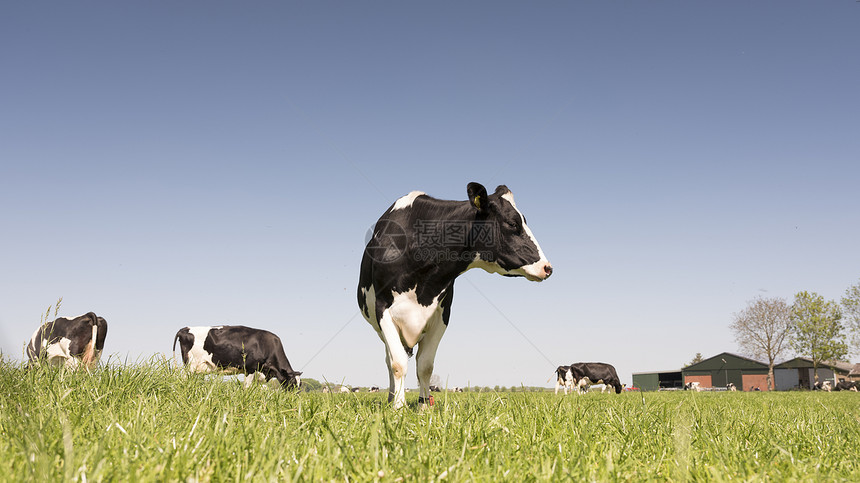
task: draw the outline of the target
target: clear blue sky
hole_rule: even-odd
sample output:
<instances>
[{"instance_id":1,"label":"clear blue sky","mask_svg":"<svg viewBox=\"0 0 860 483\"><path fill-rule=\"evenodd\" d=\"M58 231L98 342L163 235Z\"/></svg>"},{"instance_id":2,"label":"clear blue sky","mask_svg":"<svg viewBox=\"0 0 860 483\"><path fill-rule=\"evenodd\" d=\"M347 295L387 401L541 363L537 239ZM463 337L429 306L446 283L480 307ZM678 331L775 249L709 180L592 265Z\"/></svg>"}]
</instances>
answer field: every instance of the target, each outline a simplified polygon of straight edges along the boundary
<instances>
[{"instance_id":1,"label":"clear blue sky","mask_svg":"<svg viewBox=\"0 0 860 483\"><path fill-rule=\"evenodd\" d=\"M471 271L458 280L451 323L438 353L435 372L451 385L545 385L556 364L593 360L614 363L627 384L632 372L678 368L695 355L737 350L727 324L748 300L760 295L786 297L805 289L835 300L860 279L860 5L856 2L429 2L189 2L5 2L0 9L0 236L0 350L17 360L46 307L63 296L62 316L94 311L109 320L107 351L114 359L138 361L170 350L175 331L186 325L245 324L279 333L291 362L309 377L358 385L387 384L383 344L357 311L355 292L366 230L396 198L416 188L440 198L464 199L468 181L509 185L556 271L542 284ZM408 385L417 385L412 365Z\"/></svg>"}]
</instances>

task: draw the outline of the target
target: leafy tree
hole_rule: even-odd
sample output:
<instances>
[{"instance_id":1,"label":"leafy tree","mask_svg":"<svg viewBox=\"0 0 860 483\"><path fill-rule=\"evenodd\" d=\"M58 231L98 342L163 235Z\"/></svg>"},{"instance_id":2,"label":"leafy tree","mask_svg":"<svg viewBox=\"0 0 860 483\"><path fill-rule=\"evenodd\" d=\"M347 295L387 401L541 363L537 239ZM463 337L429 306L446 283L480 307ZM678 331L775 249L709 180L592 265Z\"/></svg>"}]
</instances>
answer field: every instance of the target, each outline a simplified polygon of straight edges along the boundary
<instances>
[{"instance_id":1,"label":"leafy tree","mask_svg":"<svg viewBox=\"0 0 860 483\"><path fill-rule=\"evenodd\" d=\"M302 377L301 380L301 389L307 392L317 391L322 389L322 383L314 379Z\"/></svg>"},{"instance_id":2,"label":"leafy tree","mask_svg":"<svg viewBox=\"0 0 860 483\"><path fill-rule=\"evenodd\" d=\"M839 305L833 301L826 301L821 295L804 291L796 294L791 314L792 330L792 345L799 354L809 357L813 361L814 379L818 382L818 367L823 361L844 359L848 352L848 347L844 340L841 321L842 315Z\"/></svg>"},{"instance_id":3,"label":"leafy tree","mask_svg":"<svg viewBox=\"0 0 860 483\"><path fill-rule=\"evenodd\" d=\"M767 378L768 390L774 390L774 369L775 361L779 355L789 348L791 328L791 308L783 298L764 298L760 297L748 303L747 307L741 312L734 314L734 319L730 327L735 334L735 338L742 353L756 359L768 361L768 374Z\"/></svg>"},{"instance_id":4,"label":"leafy tree","mask_svg":"<svg viewBox=\"0 0 860 483\"><path fill-rule=\"evenodd\" d=\"M851 342L856 355L860 355L860 281L856 284L848 288L841 300L842 310L846 321L847 327L851 334Z\"/></svg>"},{"instance_id":5,"label":"leafy tree","mask_svg":"<svg viewBox=\"0 0 860 483\"><path fill-rule=\"evenodd\" d=\"M687 363L685 367L688 366L701 362L704 360L702 353L698 352L697 352L692 360L688 363Z\"/></svg>"}]
</instances>

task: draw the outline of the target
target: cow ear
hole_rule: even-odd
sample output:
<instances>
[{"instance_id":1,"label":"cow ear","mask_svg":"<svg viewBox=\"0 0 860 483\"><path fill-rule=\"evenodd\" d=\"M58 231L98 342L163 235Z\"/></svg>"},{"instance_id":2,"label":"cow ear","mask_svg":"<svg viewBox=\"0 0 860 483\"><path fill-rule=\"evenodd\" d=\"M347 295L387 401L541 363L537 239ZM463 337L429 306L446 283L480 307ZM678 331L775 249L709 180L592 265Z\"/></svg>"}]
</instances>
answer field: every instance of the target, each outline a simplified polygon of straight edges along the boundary
<instances>
[{"instance_id":1,"label":"cow ear","mask_svg":"<svg viewBox=\"0 0 860 483\"><path fill-rule=\"evenodd\" d=\"M483 214L487 212L489 205L488 195L485 187L479 183L471 182L467 186L467 192L470 204L478 210L478 213Z\"/></svg>"}]
</instances>

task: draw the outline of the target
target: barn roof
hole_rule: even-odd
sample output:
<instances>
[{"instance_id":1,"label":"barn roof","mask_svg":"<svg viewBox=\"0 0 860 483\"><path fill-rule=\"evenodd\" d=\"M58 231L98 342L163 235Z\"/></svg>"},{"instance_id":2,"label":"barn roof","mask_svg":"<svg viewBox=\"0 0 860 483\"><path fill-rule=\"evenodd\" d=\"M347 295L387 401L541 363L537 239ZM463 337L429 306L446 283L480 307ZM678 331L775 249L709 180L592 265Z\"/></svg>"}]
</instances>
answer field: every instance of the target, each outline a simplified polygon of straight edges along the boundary
<instances>
[{"instance_id":1,"label":"barn roof","mask_svg":"<svg viewBox=\"0 0 860 483\"><path fill-rule=\"evenodd\" d=\"M776 365L775 368L785 369L806 368L813 368L813 362L811 359L804 357L797 357ZM853 371L860 364L852 365L851 363L839 361L822 361L819 365L820 368L825 368L834 369L838 372L847 374Z\"/></svg>"},{"instance_id":2,"label":"barn roof","mask_svg":"<svg viewBox=\"0 0 860 483\"><path fill-rule=\"evenodd\" d=\"M723 352L697 363L684 367L683 371L709 371L727 369L767 369L767 364L747 357L727 352Z\"/></svg>"}]
</instances>

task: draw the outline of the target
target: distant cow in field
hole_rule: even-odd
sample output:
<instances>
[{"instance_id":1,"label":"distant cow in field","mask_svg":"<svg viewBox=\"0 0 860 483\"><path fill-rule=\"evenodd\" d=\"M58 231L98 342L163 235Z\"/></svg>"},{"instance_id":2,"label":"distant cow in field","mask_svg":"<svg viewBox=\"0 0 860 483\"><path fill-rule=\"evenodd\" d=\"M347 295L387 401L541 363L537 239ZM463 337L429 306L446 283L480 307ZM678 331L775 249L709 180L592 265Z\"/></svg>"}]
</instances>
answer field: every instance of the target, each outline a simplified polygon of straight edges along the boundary
<instances>
[{"instance_id":1,"label":"distant cow in field","mask_svg":"<svg viewBox=\"0 0 860 483\"><path fill-rule=\"evenodd\" d=\"M605 390L609 390L610 387L614 388L616 394L620 394L623 389L622 385L615 369L611 364L595 362L577 363L569 365L575 392L586 391L590 385L601 384L605 385Z\"/></svg>"},{"instance_id":2,"label":"distant cow in field","mask_svg":"<svg viewBox=\"0 0 860 483\"><path fill-rule=\"evenodd\" d=\"M851 391L858 392L858 383L854 381L840 380L833 388L834 391L839 391L846 390Z\"/></svg>"},{"instance_id":3,"label":"distant cow in field","mask_svg":"<svg viewBox=\"0 0 860 483\"><path fill-rule=\"evenodd\" d=\"M726 387L727 390L730 391L737 391L737 389L734 383L729 382Z\"/></svg>"},{"instance_id":4,"label":"distant cow in field","mask_svg":"<svg viewBox=\"0 0 860 483\"><path fill-rule=\"evenodd\" d=\"M107 331L107 323L105 319L97 316L92 311L87 314L71 318L60 317L39 327L32 336L26 350L30 365L36 364L41 360L46 360L49 365L64 367L70 369L81 367L92 370L98 363L103 350Z\"/></svg>"},{"instance_id":5,"label":"distant cow in field","mask_svg":"<svg viewBox=\"0 0 860 483\"><path fill-rule=\"evenodd\" d=\"M255 380L267 381L275 378L284 389L296 389L301 385L300 372L293 370L285 354L282 343L279 337L268 331L240 326L217 326L215 327L186 327L179 330L175 336L173 349L175 353L176 341L179 341L183 362L191 372L197 373L216 372L245 374L246 385Z\"/></svg>"},{"instance_id":6,"label":"distant cow in field","mask_svg":"<svg viewBox=\"0 0 860 483\"><path fill-rule=\"evenodd\" d=\"M563 366L558 366L556 370L556 375L557 379L555 389L555 394L558 394L559 387L562 387L565 395L568 393L568 388L572 389L573 383L573 377L568 364Z\"/></svg>"},{"instance_id":7,"label":"distant cow in field","mask_svg":"<svg viewBox=\"0 0 860 483\"><path fill-rule=\"evenodd\" d=\"M544 281L554 272L515 202L512 192L505 186L499 186L492 195L481 184L472 182L467 185L468 201L452 201L433 198L422 192L414 191L395 201L377 221L361 262L357 298L362 314L375 330L385 346L385 358L389 371L389 400L396 409L405 405L406 379L408 360L417 346L416 364L419 387L419 405L426 406L430 396L429 384L439 343L449 323L455 278L466 271L475 268L507 276L524 277L531 281Z\"/></svg>"},{"instance_id":8,"label":"distant cow in field","mask_svg":"<svg viewBox=\"0 0 860 483\"><path fill-rule=\"evenodd\" d=\"M684 390L688 390L698 392L702 391L702 387L701 389L700 384L698 381L696 381L685 383Z\"/></svg>"},{"instance_id":9,"label":"distant cow in field","mask_svg":"<svg viewBox=\"0 0 860 483\"><path fill-rule=\"evenodd\" d=\"M833 386L832 381L828 380L824 380L826 381L821 381L817 382L813 385L813 389L815 390L819 390L827 392L831 392L833 390Z\"/></svg>"}]
</instances>

